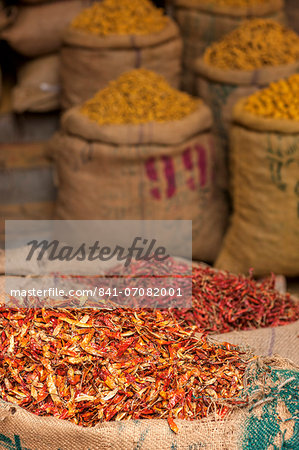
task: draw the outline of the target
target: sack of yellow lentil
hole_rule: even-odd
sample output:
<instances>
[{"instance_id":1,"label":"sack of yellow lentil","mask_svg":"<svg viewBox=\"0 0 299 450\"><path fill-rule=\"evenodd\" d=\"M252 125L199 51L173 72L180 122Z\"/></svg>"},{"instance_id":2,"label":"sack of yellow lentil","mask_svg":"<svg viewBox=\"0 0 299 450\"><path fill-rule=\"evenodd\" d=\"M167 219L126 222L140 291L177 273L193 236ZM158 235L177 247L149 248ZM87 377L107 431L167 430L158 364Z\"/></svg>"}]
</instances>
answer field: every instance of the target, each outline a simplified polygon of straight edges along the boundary
<instances>
[{"instance_id":1,"label":"sack of yellow lentil","mask_svg":"<svg viewBox=\"0 0 299 450\"><path fill-rule=\"evenodd\" d=\"M60 107L60 91L59 68L59 57L57 54L53 54L32 60L26 63L19 69L18 76L18 82L13 91L12 106L14 112L21 113L26 111L37 112L44 112L58 110Z\"/></svg>"},{"instance_id":2,"label":"sack of yellow lentil","mask_svg":"<svg viewBox=\"0 0 299 450\"><path fill-rule=\"evenodd\" d=\"M299 75L295 74L286 80L280 81L246 99L241 99L234 109L234 124L232 128L230 145L231 157L232 194L234 213L217 262L216 267L235 272L247 272L252 266L257 274L264 274L272 272L288 275L299 275L299 116L298 100L299 96Z\"/></svg>"},{"instance_id":3,"label":"sack of yellow lentil","mask_svg":"<svg viewBox=\"0 0 299 450\"><path fill-rule=\"evenodd\" d=\"M173 0L174 6L174 16L180 28L184 44L183 63L183 88L189 92L194 93L196 89L195 81L194 64L197 58L201 57L207 47L227 34L239 26L242 21L252 18L269 18L283 24L286 22L284 10L284 0Z\"/></svg>"},{"instance_id":4,"label":"sack of yellow lentil","mask_svg":"<svg viewBox=\"0 0 299 450\"><path fill-rule=\"evenodd\" d=\"M62 130L53 140L50 147L56 163L59 181L59 189L57 207L57 219L128 219L188 219L193 220L193 255L204 260L213 261L218 252L227 218L227 204L223 193L217 186L217 172L218 156L214 147L210 130L212 123L211 112L202 102L170 87L163 77L145 69L137 69L124 74L81 107L74 107L62 116Z\"/></svg>"},{"instance_id":5,"label":"sack of yellow lentil","mask_svg":"<svg viewBox=\"0 0 299 450\"><path fill-rule=\"evenodd\" d=\"M233 107L238 100L249 95L273 82L297 72L299 68L299 36L294 32L271 20L256 19L246 22L221 40L211 45L205 52L204 57L197 60L195 66L197 74L197 92L211 108L214 116L214 129L219 147L227 151L228 143L228 132L231 122Z\"/></svg>"},{"instance_id":6,"label":"sack of yellow lentil","mask_svg":"<svg viewBox=\"0 0 299 450\"><path fill-rule=\"evenodd\" d=\"M64 36L64 44L62 50L62 66L61 70L63 91L62 95L63 107L67 108L80 103L90 98L100 89L104 88L108 82L116 78L124 72L136 68L143 67L163 75L173 87L178 87L180 80L182 44L178 28L171 19L167 17L148 0L103 0L100 4L96 3L90 8L84 11L74 20Z\"/></svg>"},{"instance_id":7,"label":"sack of yellow lentil","mask_svg":"<svg viewBox=\"0 0 299 450\"><path fill-rule=\"evenodd\" d=\"M18 14L11 26L5 28L1 33L0 37L8 42L13 49L22 54L29 57L35 57L58 51L60 49L62 41L62 36L66 28L73 18L85 7L89 4L89 0L65 0L42 4L24 5L18 6Z\"/></svg>"}]
</instances>

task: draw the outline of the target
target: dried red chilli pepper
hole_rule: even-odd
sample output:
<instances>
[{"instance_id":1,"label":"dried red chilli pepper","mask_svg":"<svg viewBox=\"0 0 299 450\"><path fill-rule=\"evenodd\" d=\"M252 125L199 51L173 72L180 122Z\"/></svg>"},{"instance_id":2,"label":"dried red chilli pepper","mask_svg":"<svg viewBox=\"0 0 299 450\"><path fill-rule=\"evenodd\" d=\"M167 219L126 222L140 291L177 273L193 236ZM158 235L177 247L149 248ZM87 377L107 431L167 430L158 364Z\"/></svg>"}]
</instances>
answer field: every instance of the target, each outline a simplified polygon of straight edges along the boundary
<instances>
[{"instance_id":1,"label":"dried red chilli pepper","mask_svg":"<svg viewBox=\"0 0 299 450\"><path fill-rule=\"evenodd\" d=\"M192 309L173 309L173 314L180 322L182 326L196 326L198 330L204 330L210 333L223 333L235 330L246 330L264 327L273 327L285 325L299 319L299 303L288 294L282 294L275 289L275 277L268 278L260 282L255 281L252 276L247 277L214 270L208 266L193 267L192 276Z\"/></svg>"},{"instance_id":2,"label":"dried red chilli pepper","mask_svg":"<svg viewBox=\"0 0 299 450\"><path fill-rule=\"evenodd\" d=\"M258 327L277 326L293 322L299 319L299 302L287 294L282 294L275 289L275 275L260 282L254 281L252 272L249 276L238 275L216 270L208 266L193 266L192 275L192 299L193 307L188 310L184 309L174 310L175 315L189 325L195 325L199 328L219 333L239 329L253 329ZM131 279L144 273L145 267L150 273L154 273L151 267L142 262L133 263L123 272ZM172 274L174 278L182 275L187 266L170 258L164 271ZM160 271L156 275L161 276Z\"/></svg>"},{"instance_id":3,"label":"dried red chilli pepper","mask_svg":"<svg viewBox=\"0 0 299 450\"><path fill-rule=\"evenodd\" d=\"M158 311L120 309L112 311L108 310L80 309L73 310L9 309L2 307L0 311L0 353L1 357L0 380L0 395L3 400L17 404L38 415L51 415L84 426L92 426L102 421L150 418L166 418L173 432L177 432L176 419L200 419L206 416L212 405L222 417L231 402L240 394L243 387L242 379L249 357L232 346L231 348L209 344L205 338L197 339L193 330L183 330L168 312L162 314Z\"/></svg>"},{"instance_id":4,"label":"dried red chilli pepper","mask_svg":"<svg viewBox=\"0 0 299 450\"><path fill-rule=\"evenodd\" d=\"M181 326L195 326L199 332L203 330L210 333L223 333L235 330L247 330L260 328L281 326L294 322L299 319L299 301L297 301L288 294L283 294L275 289L275 279L274 275L260 282L255 281L251 272L250 276L236 275L222 271L218 271L208 266L194 266L192 270L192 303L192 308L184 309L184 298L179 308L171 308L172 313L180 322ZM149 277L154 284L153 273L158 277L163 276L163 266L159 265L158 269L153 265L143 261L135 262L123 270L118 267L111 270L108 274L115 272L128 278L132 284L135 277ZM188 266L170 257L165 264L164 272L169 276L178 277L188 273ZM146 307L150 304L149 298L144 297L144 304L139 300L139 305ZM169 296L164 298L165 304L170 302ZM96 283L96 279L88 281Z\"/></svg>"}]
</instances>

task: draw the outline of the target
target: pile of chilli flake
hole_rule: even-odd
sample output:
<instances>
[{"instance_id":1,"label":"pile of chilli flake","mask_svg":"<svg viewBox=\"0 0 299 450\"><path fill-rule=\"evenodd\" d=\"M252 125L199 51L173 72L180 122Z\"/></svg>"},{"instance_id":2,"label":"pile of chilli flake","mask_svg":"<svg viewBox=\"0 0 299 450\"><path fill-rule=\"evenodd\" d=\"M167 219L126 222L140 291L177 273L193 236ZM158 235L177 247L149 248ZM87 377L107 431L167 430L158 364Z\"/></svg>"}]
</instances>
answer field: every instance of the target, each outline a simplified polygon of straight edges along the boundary
<instances>
[{"instance_id":1,"label":"pile of chilli flake","mask_svg":"<svg viewBox=\"0 0 299 450\"><path fill-rule=\"evenodd\" d=\"M245 370L251 357L228 344L216 345L207 343L205 337L197 338L192 329L183 330L169 312L122 309L111 310L81 309L22 309L1 307L0 312L0 397L5 401L14 403L37 415L50 415L89 427L103 421L152 418L167 419L170 427L174 432L179 431L174 419L200 419L215 411L223 418L234 404L239 404Z\"/></svg>"}]
</instances>

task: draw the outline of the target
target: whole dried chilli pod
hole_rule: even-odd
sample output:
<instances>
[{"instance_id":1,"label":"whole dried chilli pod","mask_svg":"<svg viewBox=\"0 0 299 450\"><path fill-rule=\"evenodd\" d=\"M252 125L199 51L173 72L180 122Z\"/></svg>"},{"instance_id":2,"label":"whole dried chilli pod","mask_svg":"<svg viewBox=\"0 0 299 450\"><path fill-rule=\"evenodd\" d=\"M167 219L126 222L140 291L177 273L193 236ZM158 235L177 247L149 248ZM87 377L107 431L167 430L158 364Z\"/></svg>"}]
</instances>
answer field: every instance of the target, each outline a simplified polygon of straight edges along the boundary
<instances>
[{"instance_id":1,"label":"whole dried chilli pod","mask_svg":"<svg viewBox=\"0 0 299 450\"><path fill-rule=\"evenodd\" d=\"M109 83L107 87L100 91L91 99L86 102L81 108L81 113L100 125L107 124L138 124L152 121L159 122L164 122L182 119L196 110L201 101L190 96L171 87L163 77L151 71L144 69L136 69L123 74L116 80Z\"/></svg>"},{"instance_id":2,"label":"whole dried chilli pod","mask_svg":"<svg viewBox=\"0 0 299 450\"><path fill-rule=\"evenodd\" d=\"M150 418L165 418L174 432L178 431L175 419L201 419L214 409L222 418L240 395L243 388L243 376L250 357L233 346L219 346L208 343L205 338L196 338L193 330L183 330L172 316L167 312L121 309L115 311L87 309L68 310L40 309L9 309L2 307L0 311L0 395L3 400L14 403L37 415L58 417L89 428L102 421Z\"/></svg>"},{"instance_id":3,"label":"whole dried chilli pod","mask_svg":"<svg viewBox=\"0 0 299 450\"><path fill-rule=\"evenodd\" d=\"M221 69L246 70L252 70L263 67L270 66L277 66L296 62L299 58L299 36L293 31L270 19L254 19L246 21L239 27L228 34L222 39L214 43L205 50L204 57L205 63Z\"/></svg>"},{"instance_id":4,"label":"whole dried chilli pod","mask_svg":"<svg viewBox=\"0 0 299 450\"><path fill-rule=\"evenodd\" d=\"M183 327L195 326L198 331L205 331L211 333L223 333L236 330L247 330L261 328L282 326L294 322L299 319L299 299L297 302L289 293L283 294L274 288L276 279L274 275L261 281L254 280L252 271L249 276L237 275L223 271L218 271L208 266L199 266L193 265L192 275L187 265L172 258L168 258L163 265L159 264L158 268L144 261L132 262L129 267L122 270L118 267L107 273L111 275L114 271L120 276L130 279L130 286L140 278L149 276L150 285L153 286L155 275L159 277L165 275L166 279L170 273L173 279L183 276L187 278L192 277L192 308L184 309L184 297L178 304L179 308L173 308L171 311ZM140 306L146 307L150 306L150 299L145 296L144 303L138 301ZM165 305L170 305L172 298L165 296ZM97 279L89 279L88 283L96 283Z\"/></svg>"},{"instance_id":5,"label":"whole dried chilli pod","mask_svg":"<svg viewBox=\"0 0 299 450\"><path fill-rule=\"evenodd\" d=\"M95 3L90 7L82 11L71 23L71 27L87 33L98 35L104 35L117 34L122 35L133 34L142 35L161 31L167 25L168 19L163 13L162 9L156 8L150 0L104 0L99 3Z\"/></svg>"},{"instance_id":6,"label":"whole dried chilli pod","mask_svg":"<svg viewBox=\"0 0 299 450\"><path fill-rule=\"evenodd\" d=\"M285 325L299 319L299 303L288 294L282 294L275 289L275 277L268 278L261 282L256 282L251 276L247 277L215 270L209 267L193 267L192 276L192 309L186 309L172 310L173 315L179 320L182 326L196 326L198 330L204 330L210 333L223 333L235 330L247 330L268 327L275 327Z\"/></svg>"},{"instance_id":7,"label":"whole dried chilli pod","mask_svg":"<svg viewBox=\"0 0 299 450\"><path fill-rule=\"evenodd\" d=\"M299 75L295 74L286 79L271 83L268 87L255 93L248 98L244 106L245 110L255 115L273 119L286 119L299 121Z\"/></svg>"}]
</instances>

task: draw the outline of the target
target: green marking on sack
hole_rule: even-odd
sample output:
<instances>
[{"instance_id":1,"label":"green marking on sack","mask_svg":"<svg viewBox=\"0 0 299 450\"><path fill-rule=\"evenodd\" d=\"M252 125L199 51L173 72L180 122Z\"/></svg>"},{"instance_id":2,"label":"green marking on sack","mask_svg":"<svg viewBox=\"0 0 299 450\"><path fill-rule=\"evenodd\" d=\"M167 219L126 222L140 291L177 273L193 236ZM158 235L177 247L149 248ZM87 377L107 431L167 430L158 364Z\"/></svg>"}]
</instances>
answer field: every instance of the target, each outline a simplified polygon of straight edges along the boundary
<instances>
[{"instance_id":1,"label":"green marking on sack","mask_svg":"<svg viewBox=\"0 0 299 450\"><path fill-rule=\"evenodd\" d=\"M199 450L207 446L206 445L204 442L196 442L188 445L188 450Z\"/></svg>"},{"instance_id":2,"label":"green marking on sack","mask_svg":"<svg viewBox=\"0 0 299 450\"><path fill-rule=\"evenodd\" d=\"M286 191L287 185L287 184L282 182L282 176L281 171L282 173L283 164L282 162L277 160L274 158L268 158L270 162L270 165L271 179L278 189L282 191Z\"/></svg>"},{"instance_id":3,"label":"green marking on sack","mask_svg":"<svg viewBox=\"0 0 299 450\"><path fill-rule=\"evenodd\" d=\"M268 143L267 150L269 165L270 173L272 181L280 191L287 191L287 183L283 179L283 169L288 167L297 162L294 156L298 149L298 143L294 141L295 142L284 150L282 148L280 144L274 150L271 140L271 133L268 133L267 137ZM275 137L278 141L282 139L280 135L275 135Z\"/></svg>"},{"instance_id":4,"label":"green marking on sack","mask_svg":"<svg viewBox=\"0 0 299 450\"><path fill-rule=\"evenodd\" d=\"M134 450L140 450L142 447L143 442L145 441L146 435L147 435L149 431L149 427L148 427L143 431L142 432L137 443L134 447Z\"/></svg>"},{"instance_id":5,"label":"green marking on sack","mask_svg":"<svg viewBox=\"0 0 299 450\"><path fill-rule=\"evenodd\" d=\"M22 448L20 436L18 435L14 435L14 441L8 437L2 434L0 434L0 446L5 449L10 450L30 450L29 448L23 447Z\"/></svg>"},{"instance_id":6,"label":"green marking on sack","mask_svg":"<svg viewBox=\"0 0 299 450\"><path fill-rule=\"evenodd\" d=\"M299 371L291 370L274 369L269 366L266 368L258 368L248 381L249 385L248 394L252 395L260 389L259 386L260 380L266 378L267 382L263 385L264 395L261 401L259 396L254 402L250 410L250 415L245 424L246 430L244 434L242 445L243 450L266 450L271 447L273 450L284 449L298 449L299 435ZM290 417L284 421L279 414L279 406L282 407L281 404L288 413ZM284 428L285 424L292 420L292 427L287 438ZM259 404L261 410L257 415L254 409Z\"/></svg>"}]
</instances>

